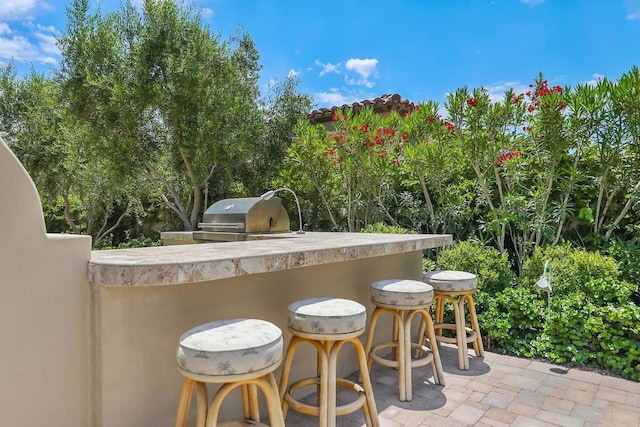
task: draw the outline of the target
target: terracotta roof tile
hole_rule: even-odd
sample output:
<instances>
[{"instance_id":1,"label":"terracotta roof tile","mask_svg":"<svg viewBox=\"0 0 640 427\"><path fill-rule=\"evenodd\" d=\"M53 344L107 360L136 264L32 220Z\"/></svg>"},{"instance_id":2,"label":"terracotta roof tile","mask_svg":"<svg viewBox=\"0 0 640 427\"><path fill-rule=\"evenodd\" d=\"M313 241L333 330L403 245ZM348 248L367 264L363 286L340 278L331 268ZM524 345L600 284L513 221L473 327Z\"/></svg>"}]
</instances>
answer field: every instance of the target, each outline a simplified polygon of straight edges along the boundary
<instances>
[{"instance_id":1,"label":"terracotta roof tile","mask_svg":"<svg viewBox=\"0 0 640 427\"><path fill-rule=\"evenodd\" d=\"M355 102L351 104L345 104L341 106L336 106L329 108L322 108L315 110L308 114L308 118L313 124L327 122L332 120L332 117L338 109L344 110L348 108L352 108L356 112L366 106L371 106L377 114L393 111L397 111L401 114L413 111L415 107L414 103L407 100L403 100L399 94L386 94L372 100L367 99L359 102Z\"/></svg>"}]
</instances>

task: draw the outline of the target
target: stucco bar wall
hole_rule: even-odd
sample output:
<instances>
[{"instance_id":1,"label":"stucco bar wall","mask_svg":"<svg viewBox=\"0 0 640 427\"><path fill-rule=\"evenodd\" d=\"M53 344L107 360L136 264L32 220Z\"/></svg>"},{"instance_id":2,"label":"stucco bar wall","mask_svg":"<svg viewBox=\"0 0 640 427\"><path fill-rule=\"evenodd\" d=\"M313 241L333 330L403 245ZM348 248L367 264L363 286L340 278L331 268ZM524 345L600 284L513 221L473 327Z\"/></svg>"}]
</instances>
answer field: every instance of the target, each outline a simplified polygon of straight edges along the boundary
<instances>
[{"instance_id":1,"label":"stucco bar wall","mask_svg":"<svg viewBox=\"0 0 640 427\"><path fill-rule=\"evenodd\" d=\"M198 324L217 319L243 317L261 318L276 323L285 333L285 345L291 336L286 329L286 307L296 300L324 296L354 299L366 305L370 315L369 286L373 281L394 277L420 279L422 249L451 244L451 235L389 235L337 233L309 233L303 236L265 241L190 245L129 250L93 252L89 275L95 290L96 346L95 380L98 385L94 398L95 426L172 426L182 378L176 370L175 350L180 334ZM294 362L293 379L314 375L315 355L306 347ZM352 349L345 349L340 365L340 374L345 375L357 369ZM224 416L238 415L239 401L235 399L226 403ZM381 334L390 334L388 329L377 331Z\"/></svg>"}]
</instances>

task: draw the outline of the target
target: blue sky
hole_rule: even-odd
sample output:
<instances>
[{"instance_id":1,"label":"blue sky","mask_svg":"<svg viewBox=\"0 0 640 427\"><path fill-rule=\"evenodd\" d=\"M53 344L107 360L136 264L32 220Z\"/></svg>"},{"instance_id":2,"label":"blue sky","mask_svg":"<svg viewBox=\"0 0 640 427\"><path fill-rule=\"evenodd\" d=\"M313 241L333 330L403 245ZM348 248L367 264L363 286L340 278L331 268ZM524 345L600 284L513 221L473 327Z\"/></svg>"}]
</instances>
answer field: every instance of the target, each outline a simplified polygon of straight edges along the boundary
<instances>
[{"instance_id":1,"label":"blue sky","mask_svg":"<svg viewBox=\"0 0 640 427\"><path fill-rule=\"evenodd\" d=\"M294 73L300 80L300 90L310 94L320 108L374 98L383 94L397 93L414 102L429 100L444 102L447 94L462 86L487 87L495 100L508 88L524 91L541 70L552 85L574 85L606 77L616 79L634 65L640 65L640 0L380 0L329 2L293 0L188 0L202 9L205 22L215 32L227 38L240 28L250 34L257 44L263 67L261 85L264 90L274 79L282 80ZM60 58L55 39L66 28L65 2L57 0L0 0L0 64L12 60L22 74L32 66L44 72L56 66ZM102 9L114 9L120 2L102 0Z\"/></svg>"}]
</instances>

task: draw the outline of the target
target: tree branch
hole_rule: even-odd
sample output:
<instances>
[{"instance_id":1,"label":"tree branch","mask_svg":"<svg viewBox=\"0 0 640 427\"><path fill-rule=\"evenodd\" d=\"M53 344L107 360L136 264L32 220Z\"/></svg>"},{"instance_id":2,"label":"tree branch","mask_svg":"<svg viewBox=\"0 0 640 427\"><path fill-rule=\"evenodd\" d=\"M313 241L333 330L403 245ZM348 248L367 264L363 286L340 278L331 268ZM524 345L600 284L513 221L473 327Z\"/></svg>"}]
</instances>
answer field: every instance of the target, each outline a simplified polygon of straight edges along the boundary
<instances>
[{"instance_id":1,"label":"tree branch","mask_svg":"<svg viewBox=\"0 0 640 427\"><path fill-rule=\"evenodd\" d=\"M64 207L64 216L67 223L70 227L74 235L75 234L80 234L80 232L71 215L70 210L70 205L69 201L68 194L65 193L61 196L63 197Z\"/></svg>"},{"instance_id":2,"label":"tree branch","mask_svg":"<svg viewBox=\"0 0 640 427\"><path fill-rule=\"evenodd\" d=\"M634 198L630 197L625 204L624 208L622 210L608 229L605 235L605 239L608 240L615 229L621 221L626 215L628 211L634 203ZM640 190L640 179L633 188L632 192L636 192Z\"/></svg>"}]
</instances>

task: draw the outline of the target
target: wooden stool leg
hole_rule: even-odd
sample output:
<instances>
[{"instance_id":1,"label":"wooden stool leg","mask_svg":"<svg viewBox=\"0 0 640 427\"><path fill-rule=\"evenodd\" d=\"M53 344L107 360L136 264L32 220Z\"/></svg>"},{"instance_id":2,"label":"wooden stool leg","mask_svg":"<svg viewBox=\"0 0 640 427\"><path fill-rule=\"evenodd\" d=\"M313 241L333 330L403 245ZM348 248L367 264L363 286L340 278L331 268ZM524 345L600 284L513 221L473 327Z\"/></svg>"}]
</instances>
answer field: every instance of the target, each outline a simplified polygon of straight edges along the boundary
<instances>
[{"instance_id":1,"label":"wooden stool leg","mask_svg":"<svg viewBox=\"0 0 640 427\"><path fill-rule=\"evenodd\" d=\"M284 417L281 408L278 387L273 373L269 373L266 378L269 387L268 390L263 390L267 404L267 408L269 416L269 422L272 427L285 427Z\"/></svg>"},{"instance_id":2,"label":"wooden stool leg","mask_svg":"<svg viewBox=\"0 0 640 427\"><path fill-rule=\"evenodd\" d=\"M284 397L286 393L289 378L293 359L297 346L303 341L300 337L292 336L287 349L283 365L280 381L279 395L282 406L282 411L285 418L288 410L288 404Z\"/></svg>"},{"instance_id":3,"label":"wooden stool leg","mask_svg":"<svg viewBox=\"0 0 640 427\"><path fill-rule=\"evenodd\" d=\"M392 342L399 342L400 336L400 331L402 324L402 323L397 321L399 320L397 318L394 314L393 319L393 325ZM399 355L399 347L393 347L392 350L392 360L394 360L398 361L400 356Z\"/></svg>"},{"instance_id":4,"label":"wooden stool leg","mask_svg":"<svg viewBox=\"0 0 640 427\"><path fill-rule=\"evenodd\" d=\"M400 344L404 350L404 358L402 362L405 366L405 389L406 401L412 401L412 376L411 353L411 322L415 313L408 313L403 310L403 317L404 341Z\"/></svg>"},{"instance_id":5,"label":"wooden stool leg","mask_svg":"<svg viewBox=\"0 0 640 427\"><path fill-rule=\"evenodd\" d=\"M259 406L258 399L258 391L256 386L252 384L248 386L249 393L250 407L250 419L257 422L260 422Z\"/></svg>"},{"instance_id":6,"label":"wooden stool leg","mask_svg":"<svg viewBox=\"0 0 640 427\"><path fill-rule=\"evenodd\" d=\"M328 362L328 377L326 382L327 390L326 397L327 395L327 427L336 427L337 387L337 357L341 348L345 341L338 341L336 342L331 342L327 349L329 357Z\"/></svg>"},{"instance_id":7,"label":"wooden stool leg","mask_svg":"<svg viewBox=\"0 0 640 427\"><path fill-rule=\"evenodd\" d=\"M196 382L196 424L197 427L204 427L205 425L208 406L207 387L206 383L200 382Z\"/></svg>"},{"instance_id":8,"label":"wooden stool leg","mask_svg":"<svg viewBox=\"0 0 640 427\"><path fill-rule=\"evenodd\" d=\"M430 343L430 348L433 355L432 366L434 378L434 383L442 385L445 385L444 375L438 348L433 324L429 309L420 311L423 317L422 325L425 325L425 334Z\"/></svg>"},{"instance_id":9,"label":"wooden stool leg","mask_svg":"<svg viewBox=\"0 0 640 427\"><path fill-rule=\"evenodd\" d=\"M477 336L474 344L474 348L476 356L480 357L484 357L484 348L481 335L474 302L473 295L469 293L468 298L468 302L472 328L475 332Z\"/></svg>"},{"instance_id":10,"label":"wooden stool leg","mask_svg":"<svg viewBox=\"0 0 640 427\"><path fill-rule=\"evenodd\" d=\"M465 298L461 296L457 301L454 301L454 307L456 326L457 327L456 338L458 348L459 368L462 370L468 370L469 368L467 343L466 326L464 307Z\"/></svg>"},{"instance_id":11,"label":"wooden stool leg","mask_svg":"<svg viewBox=\"0 0 640 427\"><path fill-rule=\"evenodd\" d=\"M426 328L425 321L424 319L420 322L420 326L419 331L417 337L417 342L419 346L424 346L426 343L427 338L426 333ZM419 348L415 350L414 356L415 358L419 358L421 356L422 350ZM421 314L424 316L424 313ZM427 312L429 311L427 308Z\"/></svg>"},{"instance_id":12,"label":"wooden stool leg","mask_svg":"<svg viewBox=\"0 0 640 427\"><path fill-rule=\"evenodd\" d=\"M365 353L367 356L367 361L368 369L370 370L372 366L373 360L370 356L370 352L373 345L373 341L378 319L379 317L384 311L378 307L375 307L371 317L365 348Z\"/></svg>"},{"instance_id":13,"label":"wooden stool leg","mask_svg":"<svg viewBox=\"0 0 640 427\"><path fill-rule=\"evenodd\" d=\"M329 360L329 354L325 353L326 346L318 346L318 353L322 355L320 362L320 373L319 377L320 387L320 393L318 398L319 414L319 427L328 427L333 418L333 425L335 426L335 390L336 386L335 381L335 370L333 376L333 388L334 392L333 411L333 416L332 418L330 413L329 392L332 387L329 377L331 372Z\"/></svg>"},{"instance_id":14,"label":"wooden stool leg","mask_svg":"<svg viewBox=\"0 0 640 427\"><path fill-rule=\"evenodd\" d=\"M187 425L190 407L193 388L195 384L195 380L188 378L184 379L179 399L177 414L175 423L175 427L186 427Z\"/></svg>"},{"instance_id":15,"label":"wooden stool leg","mask_svg":"<svg viewBox=\"0 0 640 427\"><path fill-rule=\"evenodd\" d=\"M245 420L250 418L251 414L251 405L249 395L248 384L244 384L241 386L242 404L243 412L243 416Z\"/></svg>"},{"instance_id":16,"label":"wooden stool leg","mask_svg":"<svg viewBox=\"0 0 640 427\"><path fill-rule=\"evenodd\" d=\"M354 338L348 341L353 343L356 353L362 377L362 382L366 399L365 405L367 405L370 418L370 424L367 424L368 427L379 427L380 425L378 414L372 387L368 369L366 364L367 358L363 346L359 339ZM366 412L365 417L366 419Z\"/></svg>"},{"instance_id":17,"label":"wooden stool leg","mask_svg":"<svg viewBox=\"0 0 640 427\"><path fill-rule=\"evenodd\" d=\"M435 323L439 324L443 323L444 315L444 303L445 301L444 296L436 295L434 298L436 302L436 318ZM442 335L442 329L436 327L435 331L436 335Z\"/></svg>"},{"instance_id":18,"label":"wooden stool leg","mask_svg":"<svg viewBox=\"0 0 640 427\"><path fill-rule=\"evenodd\" d=\"M232 390L241 385L238 383L227 383L223 384L213 397L209 406L206 419L206 427L217 427L219 414L221 405L224 399Z\"/></svg>"},{"instance_id":19,"label":"wooden stool leg","mask_svg":"<svg viewBox=\"0 0 640 427\"><path fill-rule=\"evenodd\" d=\"M273 373L269 373L261 377L248 380L223 384L212 399L209 408L206 419L206 427L217 427L220 410L222 403L229 393L238 387L248 390L247 394L250 406L256 404L257 409L257 390L260 389L265 397L269 414L271 426L284 426L284 420L280 406L280 401L277 387Z\"/></svg>"},{"instance_id":20,"label":"wooden stool leg","mask_svg":"<svg viewBox=\"0 0 640 427\"><path fill-rule=\"evenodd\" d=\"M396 347L398 350L398 357L397 357L399 376L399 401L407 401L407 383L406 348L405 343L406 341L404 324L402 315L398 310L393 312L394 319L394 323L400 324L398 337L396 341Z\"/></svg>"}]
</instances>

